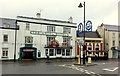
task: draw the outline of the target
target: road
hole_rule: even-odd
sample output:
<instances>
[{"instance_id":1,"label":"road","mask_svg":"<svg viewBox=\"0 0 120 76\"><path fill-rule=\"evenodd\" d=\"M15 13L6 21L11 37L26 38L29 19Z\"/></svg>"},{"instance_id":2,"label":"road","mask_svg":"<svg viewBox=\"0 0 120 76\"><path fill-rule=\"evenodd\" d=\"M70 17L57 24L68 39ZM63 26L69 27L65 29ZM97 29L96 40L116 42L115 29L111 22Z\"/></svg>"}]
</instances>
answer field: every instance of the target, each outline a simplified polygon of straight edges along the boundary
<instances>
[{"instance_id":1,"label":"road","mask_svg":"<svg viewBox=\"0 0 120 76\"><path fill-rule=\"evenodd\" d=\"M94 64L98 64L97 65L91 66L83 66L75 65L73 64L77 62L55 62L47 63L38 61L34 61L20 62L2 62L2 73L5 74L81 74L81 75L83 74L93 76L102 76L104 74L111 76L108 74L114 74L112 75L117 76L119 72L120 71L118 65L119 67L119 63L120 64L118 60L105 60L101 61L93 61Z\"/></svg>"}]
</instances>

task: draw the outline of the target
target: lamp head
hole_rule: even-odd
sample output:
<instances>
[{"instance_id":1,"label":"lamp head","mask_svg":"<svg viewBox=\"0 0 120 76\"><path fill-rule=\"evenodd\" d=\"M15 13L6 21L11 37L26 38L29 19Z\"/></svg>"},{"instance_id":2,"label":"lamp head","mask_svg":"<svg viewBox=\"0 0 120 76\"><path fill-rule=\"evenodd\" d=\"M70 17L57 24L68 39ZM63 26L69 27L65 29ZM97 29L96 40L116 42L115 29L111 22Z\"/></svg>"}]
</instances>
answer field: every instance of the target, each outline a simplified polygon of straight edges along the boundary
<instances>
[{"instance_id":1,"label":"lamp head","mask_svg":"<svg viewBox=\"0 0 120 76\"><path fill-rule=\"evenodd\" d=\"M80 3L78 7L81 8L83 7L82 3Z\"/></svg>"}]
</instances>

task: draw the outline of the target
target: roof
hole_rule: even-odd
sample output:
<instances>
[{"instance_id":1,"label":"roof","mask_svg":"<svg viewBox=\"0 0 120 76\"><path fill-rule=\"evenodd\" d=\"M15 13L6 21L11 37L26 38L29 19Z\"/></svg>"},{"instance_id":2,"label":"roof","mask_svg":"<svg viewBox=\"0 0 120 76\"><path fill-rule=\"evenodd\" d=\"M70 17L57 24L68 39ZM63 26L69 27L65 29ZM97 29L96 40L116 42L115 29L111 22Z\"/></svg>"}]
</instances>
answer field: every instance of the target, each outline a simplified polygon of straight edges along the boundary
<instances>
[{"instance_id":1,"label":"roof","mask_svg":"<svg viewBox=\"0 0 120 76\"><path fill-rule=\"evenodd\" d=\"M5 29L15 29L16 27L16 19L3 18L0 18L0 28Z\"/></svg>"},{"instance_id":2,"label":"roof","mask_svg":"<svg viewBox=\"0 0 120 76\"><path fill-rule=\"evenodd\" d=\"M88 38L101 38L99 34L98 35L97 31L92 31L94 32L85 32L85 37ZM78 35L77 33L77 37L84 37L84 33L80 34Z\"/></svg>"},{"instance_id":3,"label":"roof","mask_svg":"<svg viewBox=\"0 0 120 76\"><path fill-rule=\"evenodd\" d=\"M24 18L29 19L42 20L55 22L67 23L71 24L75 24L77 23L73 23L69 21L56 20L49 19L39 18L27 17L21 16L17 16L17 18Z\"/></svg>"},{"instance_id":4,"label":"roof","mask_svg":"<svg viewBox=\"0 0 120 76\"><path fill-rule=\"evenodd\" d=\"M101 26L103 26L109 31L119 31L120 33L120 26L118 25L119 26L115 25L111 25L105 24L101 24Z\"/></svg>"}]
</instances>

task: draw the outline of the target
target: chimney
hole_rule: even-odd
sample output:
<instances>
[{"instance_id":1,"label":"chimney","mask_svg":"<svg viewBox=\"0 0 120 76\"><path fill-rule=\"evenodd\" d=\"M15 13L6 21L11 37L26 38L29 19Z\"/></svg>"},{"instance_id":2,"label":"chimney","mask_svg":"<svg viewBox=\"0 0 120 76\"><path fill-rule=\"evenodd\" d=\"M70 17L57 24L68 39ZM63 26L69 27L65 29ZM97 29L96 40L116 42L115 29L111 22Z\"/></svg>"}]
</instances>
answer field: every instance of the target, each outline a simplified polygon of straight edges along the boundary
<instances>
[{"instance_id":1,"label":"chimney","mask_svg":"<svg viewBox=\"0 0 120 76\"><path fill-rule=\"evenodd\" d=\"M38 19L39 18L41 17L41 13L37 13L36 15Z\"/></svg>"},{"instance_id":2,"label":"chimney","mask_svg":"<svg viewBox=\"0 0 120 76\"><path fill-rule=\"evenodd\" d=\"M73 22L73 19L71 15L69 19L68 18L69 22Z\"/></svg>"}]
</instances>

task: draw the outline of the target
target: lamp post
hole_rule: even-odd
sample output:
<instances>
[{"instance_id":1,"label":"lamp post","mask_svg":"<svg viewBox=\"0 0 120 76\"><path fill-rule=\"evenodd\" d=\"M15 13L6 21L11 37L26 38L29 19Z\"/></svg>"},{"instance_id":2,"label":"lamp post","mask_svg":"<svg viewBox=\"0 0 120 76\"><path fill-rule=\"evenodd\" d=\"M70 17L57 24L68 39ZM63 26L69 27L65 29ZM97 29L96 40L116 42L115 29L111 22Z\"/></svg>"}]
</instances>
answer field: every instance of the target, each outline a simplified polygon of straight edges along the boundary
<instances>
[{"instance_id":1,"label":"lamp post","mask_svg":"<svg viewBox=\"0 0 120 76\"><path fill-rule=\"evenodd\" d=\"M85 64L85 52L86 48L85 43L85 1L83 5L81 2L78 7L81 8L82 8L84 4L84 27L83 31L84 35L83 41L84 39L83 51L83 64Z\"/></svg>"},{"instance_id":2,"label":"lamp post","mask_svg":"<svg viewBox=\"0 0 120 76\"><path fill-rule=\"evenodd\" d=\"M17 34L17 21L16 19L15 26L15 39L14 52L14 63L16 60L16 46Z\"/></svg>"}]
</instances>

